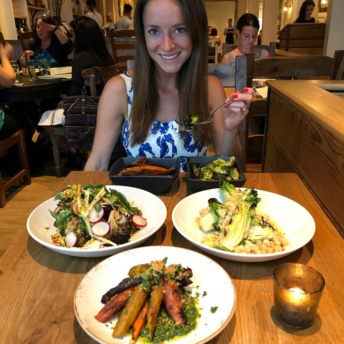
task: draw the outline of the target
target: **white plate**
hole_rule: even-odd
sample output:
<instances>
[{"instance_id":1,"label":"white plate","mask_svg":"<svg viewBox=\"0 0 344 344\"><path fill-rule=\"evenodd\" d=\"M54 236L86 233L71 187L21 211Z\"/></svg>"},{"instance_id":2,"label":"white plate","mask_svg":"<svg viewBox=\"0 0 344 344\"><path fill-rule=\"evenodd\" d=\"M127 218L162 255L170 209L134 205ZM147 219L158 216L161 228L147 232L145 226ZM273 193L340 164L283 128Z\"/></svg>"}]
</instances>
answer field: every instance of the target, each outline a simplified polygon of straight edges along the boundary
<instances>
[{"instance_id":1,"label":"white plate","mask_svg":"<svg viewBox=\"0 0 344 344\"><path fill-rule=\"evenodd\" d=\"M125 195L129 202L133 202L134 206L142 210L143 215L147 220L147 226L142 229L133 235L128 243L116 246L100 248L91 248L87 249L62 247L53 245L51 241L51 235L56 232L56 228L53 226L54 220L49 211L55 209L58 202L52 198L46 201L33 210L27 221L27 228L29 233L32 238L41 244L54 251L67 255L81 257L94 257L109 256L136 246L146 240L156 232L163 224L166 218L167 212L165 204L156 196L144 190L123 186L115 186L105 186L109 189L115 189Z\"/></svg>"},{"instance_id":2,"label":"white plate","mask_svg":"<svg viewBox=\"0 0 344 344\"><path fill-rule=\"evenodd\" d=\"M86 333L100 343L115 344L130 344L130 337L126 336L120 339L112 338L112 327L97 321L94 317L102 307L101 298L109 289L117 285L123 278L127 277L128 269L135 265L143 263L149 263L153 260L161 260L167 257L167 264L178 263L193 270L192 284L187 288L200 295L199 301L202 308L201 316L196 330L181 339L172 342L182 344L205 343L220 333L230 321L234 313L236 301L235 289L231 279L225 270L215 262L209 258L196 252L176 247L160 246L151 246L132 249L106 259L96 266L86 275L77 288L74 299L74 307L77 320ZM214 313L210 312L212 307L218 307Z\"/></svg>"},{"instance_id":3,"label":"white plate","mask_svg":"<svg viewBox=\"0 0 344 344\"><path fill-rule=\"evenodd\" d=\"M277 194L261 190L257 190L261 200L258 204L257 209L260 209L273 219L284 233L289 242L289 244L284 251L270 254L254 254L232 253L209 247L200 243L205 235L195 224L195 218L199 215L199 211L208 205L208 199L214 197L220 200L223 200L220 189L216 188L196 193L189 196L180 201L175 207L172 214L172 220L175 227L179 233L196 246L208 253L224 259L243 262L259 262L277 259L286 256L307 244L312 238L315 232L315 221L309 212L299 204L292 200Z\"/></svg>"},{"instance_id":4,"label":"white plate","mask_svg":"<svg viewBox=\"0 0 344 344\"><path fill-rule=\"evenodd\" d=\"M61 80L62 79L61 77L51 76L39 76L39 79L44 81L51 82L57 82Z\"/></svg>"}]
</instances>

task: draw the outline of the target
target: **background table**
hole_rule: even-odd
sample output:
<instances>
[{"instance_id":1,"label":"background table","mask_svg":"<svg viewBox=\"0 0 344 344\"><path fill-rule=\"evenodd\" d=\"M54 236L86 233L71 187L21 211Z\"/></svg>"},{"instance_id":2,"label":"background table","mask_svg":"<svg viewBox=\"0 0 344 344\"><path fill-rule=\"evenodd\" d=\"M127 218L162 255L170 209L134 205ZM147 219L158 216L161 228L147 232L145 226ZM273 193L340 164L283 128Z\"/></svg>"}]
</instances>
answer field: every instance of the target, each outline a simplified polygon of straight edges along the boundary
<instances>
[{"instance_id":1,"label":"background table","mask_svg":"<svg viewBox=\"0 0 344 344\"><path fill-rule=\"evenodd\" d=\"M21 102L39 99L41 99L59 96L60 94L64 94L68 95L70 93L72 84L71 79L63 79L62 77L60 81L49 82L43 81L37 78L37 81L30 81L28 76L22 76L22 82L25 84L22 86L15 86L8 88L0 88L0 102Z\"/></svg>"},{"instance_id":2,"label":"background table","mask_svg":"<svg viewBox=\"0 0 344 344\"><path fill-rule=\"evenodd\" d=\"M288 256L274 261L258 263L247 263L233 262L210 256L226 270L233 280L237 295L237 304L235 314L226 328L208 343L213 344L246 343L341 343L344 335L344 276L343 272L344 254L344 242L326 215L297 175L292 173L247 173L245 186L274 192L292 199L304 206L314 217L317 228L313 240L305 246ZM29 237L27 231L23 228L14 239L13 243L0 259L0 308L2 314L0 318L1 343L73 343L92 344L96 342L88 336L79 325L74 314L73 299L76 288L86 273L104 258L93 258L89 259L70 257L56 253L42 246ZM291 329L283 325L276 317L273 310L273 290L272 273L276 266L286 262L297 262L307 264L319 270L324 276L326 283L315 322L310 328L302 330ZM183 173L181 177L167 194L160 196L167 208L167 217L165 223L159 231L141 246L160 245L181 247L199 251L183 238L173 227L171 216L174 206L186 196L186 186ZM107 172L71 172L58 188L56 193L68 184L79 183L83 185L90 183L99 183L110 184Z\"/></svg>"}]
</instances>

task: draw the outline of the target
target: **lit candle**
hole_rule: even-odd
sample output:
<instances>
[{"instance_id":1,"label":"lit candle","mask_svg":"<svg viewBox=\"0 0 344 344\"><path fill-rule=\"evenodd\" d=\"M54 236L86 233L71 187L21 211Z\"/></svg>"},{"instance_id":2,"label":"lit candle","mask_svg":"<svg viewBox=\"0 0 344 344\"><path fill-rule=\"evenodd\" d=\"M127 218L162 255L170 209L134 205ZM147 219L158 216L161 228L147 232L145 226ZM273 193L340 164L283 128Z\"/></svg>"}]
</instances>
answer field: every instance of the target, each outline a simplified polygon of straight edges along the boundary
<instances>
[{"instance_id":1,"label":"lit candle","mask_svg":"<svg viewBox=\"0 0 344 344\"><path fill-rule=\"evenodd\" d=\"M322 292L325 283L321 274L312 268L301 264L285 264L276 268L273 275L274 279L274 308L277 315L281 321L290 326L301 328L307 327L311 325L315 317Z\"/></svg>"}]
</instances>

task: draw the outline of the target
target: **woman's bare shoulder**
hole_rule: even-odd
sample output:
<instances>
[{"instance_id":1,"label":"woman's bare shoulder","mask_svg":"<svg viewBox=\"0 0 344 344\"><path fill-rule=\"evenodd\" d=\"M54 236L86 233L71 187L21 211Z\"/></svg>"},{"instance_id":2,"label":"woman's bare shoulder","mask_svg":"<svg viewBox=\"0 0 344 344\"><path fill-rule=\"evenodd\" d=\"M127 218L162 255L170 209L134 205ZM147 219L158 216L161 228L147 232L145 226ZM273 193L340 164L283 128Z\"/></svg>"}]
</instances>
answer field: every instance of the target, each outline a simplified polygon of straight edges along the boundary
<instances>
[{"instance_id":1,"label":"woman's bare shoulder","mask_svg":"<svg viewBox=\"0 0 344 344\"><path fill-rule=\"evenodd\" d=\"M126 84L124 78L119 75L116 75L109 79L106 83L104 91L108 91L111 90L111 92L126 92Z\"/></svg>"}]
</instances>

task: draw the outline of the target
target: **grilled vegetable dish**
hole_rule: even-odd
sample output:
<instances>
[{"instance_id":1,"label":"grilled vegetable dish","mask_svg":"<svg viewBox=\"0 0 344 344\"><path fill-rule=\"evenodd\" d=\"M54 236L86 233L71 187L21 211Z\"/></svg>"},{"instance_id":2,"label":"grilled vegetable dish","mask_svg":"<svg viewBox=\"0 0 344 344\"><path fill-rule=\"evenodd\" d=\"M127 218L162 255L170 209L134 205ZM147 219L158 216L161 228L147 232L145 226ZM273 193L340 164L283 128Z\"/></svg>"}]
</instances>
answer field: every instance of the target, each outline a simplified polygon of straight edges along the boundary
<instances>
[{"instance_id":1,"label":"grilled vegetable dish","mask_svg":"<svg viewBox=\"0 0 344 344\"><path fill-rule=\"evenodd\" d=\"M240 175L238 170L235 166L235 157L231 157L228 161L221 159L216 159L209 163L203 166L199 163L191 163L191 177L194 179L205 180L203 181L210 180L239 180Z\"/></svg>"},{"instance_id":2,"label":"grilled vegetable dish","mask_svg":"<svg viewBox=\"0 0 344 344\"><path fill-rule=\"evenodd\" d=\"M284 251L286 246L289 244L283 233L266 214L259 212L256 208L260 200L257 191L252 188L241 190L236 188L227 181L222 181L220 188L221 192L226 201L222 202L215 198L208 199L208 206L200 211L200 216L196 218L196 222L201 230L206 233L202 243L208 246L222 250L237 253L264 254Z\"/></svg>"},{"instance_id":3,"label":"grilled vegetable dish","mask_svg":"<svg viewBox=\"0 0 344 344\"><path fill-rule=\"evenodd\" d=\"M173 166L169 168L148 163L147 158L143 156L130 165L126 166L123 170L118 173L119 176L130 176L139 175L150 176L167 175L172 174L176 167L174 166Z\"/></svg>"},{"instance_id":4,"label":"grilled vegetable dish","mask_svg":"<svg viewBox=\"0 0 344 344\"><path fill-rule=\"evenodd\" d=\"M148 264L142 264L132 267L128 273L128 277L124 279L116 286L105 293L100 300L105 304L95 317L99 321L103 323L111 321L116 315L118 319L113 328L112 336L116 338L130 334L132 339L131 343L137 341L140 337L145 338L144 342L160 343L180 336L184 336L196 328L200 314L197 308L198 299L184 288L191 284L192 270L179 264L166 265L166 259L153 261Z\"/></svg>"},{"instance_id":5,"label":"grilled vegetable dish","mask_svg":"<svg viewBox=\"0 0 344 344\"><path fill-rule=\"evenodd\" d=\"M107 189L103 184L95 185L90 184L83 188L79 185L70 185L56 195L54 199L59 201L56 210L49 210L55 220L53 225L58 229L52 237L53 244L59 246L86 248L98 243L98 247L105 245L110 245L114 246L127 243L132 235L139 230L147 225L146 219L142 216L142 211L130 203L123 194L113 189Z\"/></svg>"}]
</instances>

